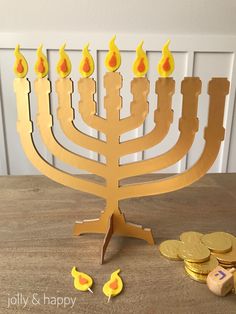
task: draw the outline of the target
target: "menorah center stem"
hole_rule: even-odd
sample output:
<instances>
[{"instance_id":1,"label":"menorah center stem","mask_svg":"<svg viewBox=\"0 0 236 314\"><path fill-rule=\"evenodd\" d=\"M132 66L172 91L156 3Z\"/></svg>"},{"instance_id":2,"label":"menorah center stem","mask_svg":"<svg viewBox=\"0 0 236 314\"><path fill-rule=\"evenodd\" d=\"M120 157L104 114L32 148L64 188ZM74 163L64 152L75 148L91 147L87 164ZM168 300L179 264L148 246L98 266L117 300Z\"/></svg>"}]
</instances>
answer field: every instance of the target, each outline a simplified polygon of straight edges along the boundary
<instances>
[{"instance_id":1,"label":"menorah center stem","mask_svg":"<svg viewBox=\"0 0 236 314\"><path fill-rule=\"evenodd\" d=\"M106 141L109 148L107 152L106 161L107 166L109 169L106 180L107 188L110 192L108 193L107 204L106 208L108 213L113 213L119 211L118 200L118 194L119 182L118 178L119 166L119 150L120 138L119 131L120 111L119 109L120 101L119 91L116 96L111 98L108 89L107 94L114 103L113 104L109 102L108 106L106 107L107 115L107 120L110 125L109 129L110 131L106 136Z\"/></svg>"},{"instance_id":2,"label":"menorah center stem","mask_svg":"<svg viewBox=\"0 0 236 314\"><path fill-rule=\"evenodd\" d=\"M109 147L106 158L106 162L107 166L109 169L109 171L107 175L107 187L113 190L111 191L115 193L115 191L118 187L118 181L119 161L118 153L119 141L119 136L117 133L116 136L110 135L107 136L107 144Z\"/></svg>"}]
</instances>

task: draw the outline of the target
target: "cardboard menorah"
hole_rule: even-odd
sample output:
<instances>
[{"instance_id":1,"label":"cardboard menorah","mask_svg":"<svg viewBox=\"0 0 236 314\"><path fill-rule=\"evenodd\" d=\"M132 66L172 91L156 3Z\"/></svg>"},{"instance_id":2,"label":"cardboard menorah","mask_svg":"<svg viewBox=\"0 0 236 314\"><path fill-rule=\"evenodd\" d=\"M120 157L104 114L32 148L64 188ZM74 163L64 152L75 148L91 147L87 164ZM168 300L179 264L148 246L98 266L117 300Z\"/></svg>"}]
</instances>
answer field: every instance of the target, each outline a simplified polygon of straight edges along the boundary
<instances>
[{"instance_id":1,"label":"cardboard menorah","mask_svg":"<svg viewBox=\"0 0 236 314\"><path fill-rule=\"evenodd\" d=\"M71 101L71 97L73 90L73 82L69 77L71 65L68 55L64 52L64 45L60 50L60 59L57 66L57 70L60 77L56 82L56 92L58 96L58 119L61 127L66 136L73 142L85 148L96 152L106 157L106 163L91 160L66 149L54 136L49 94L51 90L49 79L45 77L48 72L48 62L40 47L37 52L38 58L35 66L35 70L38 77L35 81L34 86L38 106L37 123L42 139L50 152L58 159L75 167L105 178L105 184L89 181L84 178L72 175L56 168L45 160L39 153L34 144L32 135L33 129L30 113L30 83L26 77L28 67L27 62L19 50L19 46L15 49L16 60L14 69L17 76L14 82L14 89L16 94L18 114L17 128L23 148L29 159L38 170L53 180L69 187L96 195L106 200L106 206L99 219L88 220L75 223L74 234L79 235L85 233L101 233L105 234L101 252L101 262L103 262L106 249L113 234L143 239L150 244L154 244L154 240L150 229L126 222L124 216L119 207L119 201L123 199L166 193L180 189L194 182L204 175L215 161L224 137L223 119L224 115L225 99L229 91L229 83L227 78L212 78L208 85L209 103L208 123L204 133L205 145L201 156L193 166L182 173L162 179L136 184L121 184L120 180L125 178L148 173L169 167L177 162L187 154L193 143L198 127L197 111L198 107L198 97L201 92L201 80L197 77L185 77L181 84L182 102L182 115L179 121L179 137L175 145L168 151L158 156L145 160L120 165L119 161L122 156L145 150L161 142L166 136L173 120L172 97L175 91L175 80L168 76L174 71L174 59L168 48L169 42L163 47L162 58L158 66L158 70L161 76L156 82L156 93L158 97L158 106L154 113L155 127L148 133L141 137L122 142L120 140L121 135L142 125L148 113L148 105L147 96L149 92L149 82L145 75L148 69L148 59L142 47L142 42L137 49L137 56L133 66L133 71L136 77L131 81L131 92L134 98L131 103L130 116L120 119L120 112L122 105L122 99L119 92L122 87L122 75L116 71L119 67L122 58L112 38L105 62L108 71L104 77L104 86L106 90L104 105L106 112L106 119L97 115L94 97L96 90L96 81L89 77L94 71L94 63L87 45L83 51L83 56L79 69L83 77L78 80L78 91L80 96L79 111L87 125L107 135L105 141L85 134L73 124L74 112Z\"/></svg>"}]
</instances>

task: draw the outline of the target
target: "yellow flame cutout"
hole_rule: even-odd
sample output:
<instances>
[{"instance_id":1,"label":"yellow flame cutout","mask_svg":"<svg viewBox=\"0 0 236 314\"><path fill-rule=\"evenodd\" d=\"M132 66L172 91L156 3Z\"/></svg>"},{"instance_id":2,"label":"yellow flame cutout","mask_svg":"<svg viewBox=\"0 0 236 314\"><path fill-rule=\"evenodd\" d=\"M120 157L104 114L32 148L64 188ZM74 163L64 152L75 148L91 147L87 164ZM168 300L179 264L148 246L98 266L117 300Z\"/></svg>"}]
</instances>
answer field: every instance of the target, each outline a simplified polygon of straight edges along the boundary
<instances>
[{"instance_id":1,"label":"yellow flame cutout","mask_svg":"<svg viewBox=\"0 0 236 314\"><path fill-rule=\"evenodd\" d=\"M40 46L37 50L37 60L35 64L34 70L37 75L38 78L42 78L46 76L48 73L48 62L46 56L43 54L42 49L43 46L41 44Z\"/></svg>"},{"instance_id":2,"label":"yellow flame cutout","mask_svg":"<svg viewBox=\"0 0 236 314\"><path fill-rule=\"evenodd\" d=\"M22 53L20 51L20 45L18 44L15 49L14 53L16 58L14 65L14 72L18 78L23 78L27 75L28 69L28 65L26 60Z\"/></svg>"},{"instance_id":3,"label":"yellow flame cutout","mask_svg":"<svg viewBox=\"0 0 236 314\"><path fill-rule=\"evenodd\" d=\"M105 61L105 65L108 71L113 72L117 70L120 66L121 62L121 57L120 52L118 48L115 43L116 36L113 36L109 43L109 50L106 56Z\"/></svg>"},{"instance_id":4,"label":"yellow flame cutout","mask_svg":"<svg viewBox=\"0 0 236 314\"><path fill-rule=\"evenodd\" d=\"M60 76L60 77L64 78L68 76L70 74L71 70L71 63L69 58L67 54L64 49L65 49L66 44L65 43L62 47L61 45L60 51L59 49L60 58L57 64L57 71Z\"/></svg>"},{"instance_id":5,"label":"yellow flame cutout","mask_svg":"<svg viewBox=\"0 0 236 314\"><path fill-rule=\"evenodd\" d=\"M87 77L91 76L94 71L94 62L93 58L88 49L89 45L88 43L87 45L85 45L82 52L82 56L83 56L79 66L79 71L83 77Z\"/></svg>"},{"instance_id":6,"label":"yellow flame cutout","mask_svg":"<svg viewBox=\"0 0 236 314\"><path fill-rule=\"evenodd\" d=\"M175 66L174 58L169 49L170 40L168 40L164 45L162 49L162 57L158 65L157 70L161 77L167 77L171 75L174 70Z\"/></svg>"},{"instance_id":7,"label":"yellow flame cutout","mask_svg":"<svg viewBox=\"0 0 236 314\"><path fill-rule=\"evenodd\" d=\"M141 41L136 49L136 58L133 64L133 65L132 69L135 76L138 77L143 77L147 73L149 66L148 58L147 57L146 53L143 49L143 41Z\"/></svg>"},{"instance_id":8,"label":"yellow flame cutout","mask_svg":"<svg viewBox=\"0 0 236 314\"><path fill-rule=\"evenodd\" d=\"M90 287L92 286L93 282L92 278L88 275L82 272L80 272L75 268L77 267L73 267L71 271L72 278L73 276L74 278L74 287L78 290L82 291L91 290Z\"/></svg>"},{"instance_id":9,"label":"yellow flame cutout","mask_svg":"<svg viewBox=\"0 0 236 314\"><path fill-rule=\"evenodd\" d=\"M108 297L113 297L117 295L122 291L123 287L123 282L120 276L118 275L120 271L120 269L117 270L111 274L110 280L104 284L103 289L103 293Z\"/></svg>"}]
</instances>

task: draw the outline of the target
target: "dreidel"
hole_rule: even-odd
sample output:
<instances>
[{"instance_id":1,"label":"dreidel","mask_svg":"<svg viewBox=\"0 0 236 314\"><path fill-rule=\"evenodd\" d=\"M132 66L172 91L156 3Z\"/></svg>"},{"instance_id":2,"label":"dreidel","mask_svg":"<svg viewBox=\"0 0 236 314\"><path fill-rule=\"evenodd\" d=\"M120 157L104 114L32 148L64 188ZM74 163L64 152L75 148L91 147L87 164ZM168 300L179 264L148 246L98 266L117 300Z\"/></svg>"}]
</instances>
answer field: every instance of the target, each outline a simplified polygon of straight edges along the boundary
<instances>
[{"instance_id":1,"label":"dreidel","mask_svg":"<svg viewBox=\"0 0 236 314\"><path fill-rule=\"evenodd\" d=\"M227 270L220 266L217 266L214 270L209 273L207 277L207 285L209 289L210 290L215 294L219 296L224 296L226 295L234 289L234 278L233 274L236 270L235 268L233 268L229 270Z\"/></svg>"}]
</instances>

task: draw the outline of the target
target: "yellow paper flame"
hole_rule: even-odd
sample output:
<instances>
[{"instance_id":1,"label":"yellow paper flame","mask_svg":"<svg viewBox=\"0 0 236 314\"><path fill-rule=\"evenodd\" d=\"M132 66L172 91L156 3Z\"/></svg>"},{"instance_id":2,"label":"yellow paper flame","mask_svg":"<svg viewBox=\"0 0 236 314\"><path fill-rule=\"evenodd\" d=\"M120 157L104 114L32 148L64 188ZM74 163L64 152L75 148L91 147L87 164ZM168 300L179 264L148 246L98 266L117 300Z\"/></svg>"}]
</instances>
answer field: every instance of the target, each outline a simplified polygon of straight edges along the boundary
<instances>
[{"instance_id":1,"label":"yellow paper flame","mask_svg":"<svg viewBox=\"0 0 236 314\"><path fill-rule=\"evenodd\" d=\"M168 40L164 45L162 49L162 57L158 65L158 66L157 70L161 77L169 77L172 73L174 71L175 65L174 59L169 49L170 40Z\"/></svg>"},{"instance_id":2,"label":"yellow paper flame","mask_svg":"<svg viewBox=\"0 0 236 314\"><path fill-rule=\"evenodd\" d=\"M143 49L143 41L141 41L136 49L136 58L133 64L133 65L132 69L135 76L138 77L143 77L147 73L149 66L148 58L147 57L146 53Z\"/></svg>"},{"instance_id":3,"label":"yellow paper flame","mask_svg":"<svg viewBox=\"0 0 236 314\"><path fill-rule=\"evenodd\" d=\"M60 58L57 64L57 71L60 76L60 77L64 78L68 76L70 74L71 70L71 63L69 58L67 54L64 49L65 49L66 44L65 43L62 47L61 45L60 51L59 49Z\"/></svg>"},{"instance_id":4,"label":"yellow paper flame","mask_svg":"<svg viewBox=\"0 0 236 314\"><path fill-rule=\"evenodd\" d=\"M85 45L82 52L82 56L83 56L79 66L79 71L83 77L87 77L91 76L94 71L94 62L93 58L88 49L89 45L88 43L87 45Z\"/></svg>"},{"instance_id":5,"label":"yellow paper flame","mask_svg":"<svg viewBox=\"0 0 236 314\"><path fill-rule=\"evenodd\" d=\"M72 278L73 276L74 278L74 286L77 290L84 291L85 291L92 286L93 282L92 278L88 275L82 272L80 272L75 268L77 267L73 267L71 271Z\"/></svg>"},{"instance_id":6,"label":"yellow paper flame","mask_svg":"<svg viewBox=\"0 0 236 314\"><path fill-rule=\"evenodd\" d=\"M103 289L103 293L108 297L113 297L117 295L122 291L123 287L123 282L120 276L118 275L120 271L120 269L117 270L111 274L110 280L104 284Z\"/></svg>"},{"instance_id":7,"label":"yellow paper flame","mask_svg":"<svg viewBox=\"0 0 236 314\"><path fill-rule=\"evenodd\" d=\"M28 69L28 65L26 60L22 53L20 51L20 45L18 44L15 49L14 53L16 58L14 65L14 72L18 78L23 78L27 75Z\"/></svg>"},{"instance_id":8,"label":"yellow paper flame","mask_svg":"<svg viewBox=\"0 0 236 314\"><path fill-rule=\"evenodd\" d=\"M109 50L106 56L105 61L105 65L108 71L113 72L117 70L120 66L121 62L121 57L120 52L118 48L115 43L116 36L113 36L109 43Z\"/></svg>"},{"instance_id":9,"label":"yellow paper flame","mask_svg":"<svg viewBox=\"0 0 236 314\"><path fill-rule=\"evenodd\" d=\"M48 62L46 56L43 54L42 49L43 46L41 44L37 50L37 57L38 57L36 62L35 65L34 69L36 74L37 74L38 78L42 78L46 76L48 73Z\"/></svg>"}]
</instances>

